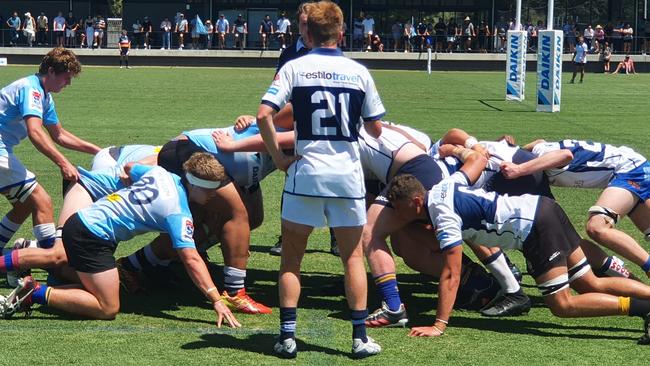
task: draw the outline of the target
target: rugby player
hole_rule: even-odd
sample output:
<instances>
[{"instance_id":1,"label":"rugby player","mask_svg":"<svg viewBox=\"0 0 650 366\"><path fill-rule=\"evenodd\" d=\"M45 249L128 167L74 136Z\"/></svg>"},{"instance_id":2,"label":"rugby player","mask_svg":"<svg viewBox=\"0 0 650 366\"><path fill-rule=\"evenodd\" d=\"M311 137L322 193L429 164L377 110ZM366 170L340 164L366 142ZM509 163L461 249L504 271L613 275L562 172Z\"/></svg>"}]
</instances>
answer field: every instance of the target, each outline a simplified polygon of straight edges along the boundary
<instances>
[{"instance_id":1,"label":"rugby player","mask_svg":"<svg viewBox=\"0 0 650 366\"><path fill-rule=\"evenodd\" d=\"M55 230L51 198L41 185L37 183L35 175L31 171L27 170L14 154L13 147L28 136L36 148L59 167L64 180L75 181L80 177L77 169L56 148L52 141L61 146L70 149L91 154L97 153L101 148L76 136L62 127L58 118L51 93L58 93L71 83L72 78L77 76L81 70L81 65L73 52L63 48L55 48L47 53L40 64L38 73L18 80L0 90L0 192L11 202L12 208L0 221L0 247L4 247L28 216L32 215L34 227L33 232L41 247L48 248L53 246L55 239ZM0 272L12 270L14 261L18 262L18 255L0 263Z\"/></svg>"},{"instance_id":2,"label":"rugby player","mask_svg":"<svg viewBox=\"0 0 650 366\"><path fill-rule=\"evenodd\" d=\"M645 273L650 277L650 254L629 235L617 229L616 225L621 218L628 215L634 224L645 236L646 240L650 240L650 164L647 159L630 148L625 146L616 147L608 144L577 140L564 140L557 142L547 142L543 140L537 140L524 147L539 157L523 164L504 163L502 169L508 178L515 178L533 172L544 171L552 185L565 187L586 188L605 188L594 206L590 207L586 231L590 238L640 266ZM629 277L629 272L623 268L623 264L620 259L602 254L593 258L592 265L598 270L607 274Z\"/></svg>"},{"instance_id":3,"label":"rugby player","mask_svg":"<svg viewBox=\"0 0 650 366\"><path fill-rule=\"evenodd\" d=\"M277 167L288 173L284 189L284 204L282 210L282 251L279 278L280 308L280 336L273 349L281 357L293 358L297 356L296 334L296 311L300 294L300 266L308 238L313 228L327 225L334 229L345 270L345 287L353 328L352 356L360 358L378 354L382 348L367 335L364 321L367 316L367 283L360 241L363 226L366 221L363 180L363 175L358 152L358 135L360 117L371 135L378 137L381 133L380 119L385 111L368 70L343 56L336 46L342 35L343 16L339 6L326 0L309 5L307 20L307 38L313 49L309 54L286 63L282 68L262 99L257 118L263 140ZM277 140L273 117L291 99L296 128L295 156L285 156Z\"/></svg>"},{"instance_id":4,"label":"rugby player","mask_svg":"<svg viewBox=\"0 0 650 366\"><path fill-rule=\"evenodd\" d=\"M621 315L638 316L645 319L644 343L648 336L650 321L650 287L639 282L623 278L599 278L594 275L579 245L580 239L565 213L556 202L546 197L532 195L504 196L478 189L474 190L467 187L469 180L465 179L446 178L428 192L413 175L401 175L392 180L388 190L388 199L393 205L397 214L406 222L425 219L435 228L443 255L443 268L439 286L438 304L435 323L431 326L411 328L410 336L442 336L449 323L459 281L463 241L471 245L497 246L506 249L521 249L527 261L528 271L534 278L545 301L553 314L560 317L587 317ZM470 178L479 176L480 171L467 171ZM580 295L572 295L569 287L577 291Z\"/></svg>"},{"instance_id":5,"label":"rugby player","mask_svg":"<svg viewBox=\"0 0 650 366\"><path fill-rule=\"evenodd\" d=\"M196 250L193 238L193 222L189 207L189 201L203 206L216 195L216 189L228 181L222 166L214 157L206 153L196 153L183 165L184 179L161 168L141 165L127 165L127 174L136 183L103 198L92 205L72 215L64 225L61 239L68 257L68 264L75 269L83 288L55 288L39 283L29 276L24 278L14 292L0 304L1 315L7 317L19 310L26 310L34 303L45 305L75 314L98 319L113 319L119 311L119 279L113 254L118 244L140 234L153 231L167 232L170 236L174 246L196 286L212 303L217 316L217 325L221 326L224 320L232 327L240 327L239 323L225 304L211 278L203 260Z\"/></svg>"}]
</instances>

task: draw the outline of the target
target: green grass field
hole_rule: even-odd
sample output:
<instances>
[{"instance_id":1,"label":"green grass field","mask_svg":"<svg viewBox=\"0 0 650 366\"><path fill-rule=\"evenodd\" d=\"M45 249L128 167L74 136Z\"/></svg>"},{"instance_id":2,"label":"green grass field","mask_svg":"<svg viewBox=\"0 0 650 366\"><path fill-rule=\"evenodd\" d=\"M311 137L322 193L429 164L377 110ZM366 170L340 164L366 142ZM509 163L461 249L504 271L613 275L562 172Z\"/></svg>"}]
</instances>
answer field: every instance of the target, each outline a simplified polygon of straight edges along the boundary
<instances>
[{"instance_id":1,"label":"green grass field","mask_svg":"<svg viewBox=\"0 0 650 366\"><path fill-rule=\"evenodd\" d=\"M4 350L0 355L0 364L257 364L347 364L351 331L342 290L342 269L339 259L328 253L329 239L324 229L312 236L303 265L303 290L298 318L299 355L296 361L280 361L270 353L279 324L277 290L275 284L279 259L267 254L279 231L279 200L282 184L282 175L276 172L264 181L265 223L252 233L248 278L248 292L255 298L274 307L273 315L259 316L237 315L244 327L237 330L215 328L212 308L193 287L169 292L157 291L122 299L122 312L114 321L92 321L71 317L47 308L36 308L31 317L0 321L0 335ZM504 102L504 73L440 73L376 71L372 72L388 112L387 119L421 129L436 139L452 126L466 129L481 139L492 139L506 133L514 135L522 144L540 136L547 139L578 138L628 145L648 157L649 75L623 76L588 74L584 84L563 85L562 112L554 114L535 113L535 74L529 74L526 103ZM101 146L138 143L162 144L187 129L230 125L239 114L256 114L259 101L274 75L272 69L138 68L129 70L87 67L71 86L55 97L59 117L68 130ZM371 329L368 333L383 345L383 354L357 363L384 365L479 364L648 364L649 348L635 345L643 323L637 318L558 319L550 314L530 277L525 277L525 289L535 303L529 316L492 320L471 312L455 312L445 336L435 339L410 339L404 329ZM435 318L436 284L409 270L398 258L398 270L402 296L408 307L411 325L429 325ZM26 166L37 174L58 207L61 203L59 170L26 141L15 151ZM587 208L595 202L599 192L594 190L555 189L556 196L579 231L583 234ZM36 66L0 68L0 84L5 85L36 70ZM154 236L146 235L119 245L118 256L126 255L147 243ZM87 166L91 157L66 151L72 162ZM626 219L621 226L641 242L642 237ZM379 304L372 287L368 304L371 311ZM214 247L210 253L213 261L222 264L221 252ZM26 223L16 236L31 236L30 223ZM510 255L524 269L523 258L518 252ZM0 211L3 215L10 206L0 199ZM638 276L642 275L636 265L629 266ZM44 271L35 271L38 278L44 279Z\"/></svg>"}]
</instances>

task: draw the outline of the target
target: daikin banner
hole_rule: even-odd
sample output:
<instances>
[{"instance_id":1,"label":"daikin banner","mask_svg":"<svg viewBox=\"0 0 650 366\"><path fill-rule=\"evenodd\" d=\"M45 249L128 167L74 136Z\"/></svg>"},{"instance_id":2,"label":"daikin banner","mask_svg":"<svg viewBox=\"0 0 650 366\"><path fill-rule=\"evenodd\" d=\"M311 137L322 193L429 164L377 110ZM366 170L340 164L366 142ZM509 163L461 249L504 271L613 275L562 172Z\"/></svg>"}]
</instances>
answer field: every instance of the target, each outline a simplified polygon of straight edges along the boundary
<instances>
[{"instance_id":1,"label":"daikin banner","mask_svg":"<svg viewBox=\"0 0 650 366\"><path fill-rule=\"evenodd\" d=\"M527 38L527 32L523 31L515 31L509 30L507 34L507 57L506 80L506 100L521 101L525 100L525 82L526 60Z\"/></svg>"},{"instance_id":2,"label":"daikin banner","mask_svg":"<svg viewBox=\"0 0 650 366\"><path fill-rule=\"evenodd\" d=\"M538 34L537 71L537 106L536 110L539 112L560 112L561 96L562 55L563 45L563 32L559 30L541 30Z\"/></svg>"}]
</instances>

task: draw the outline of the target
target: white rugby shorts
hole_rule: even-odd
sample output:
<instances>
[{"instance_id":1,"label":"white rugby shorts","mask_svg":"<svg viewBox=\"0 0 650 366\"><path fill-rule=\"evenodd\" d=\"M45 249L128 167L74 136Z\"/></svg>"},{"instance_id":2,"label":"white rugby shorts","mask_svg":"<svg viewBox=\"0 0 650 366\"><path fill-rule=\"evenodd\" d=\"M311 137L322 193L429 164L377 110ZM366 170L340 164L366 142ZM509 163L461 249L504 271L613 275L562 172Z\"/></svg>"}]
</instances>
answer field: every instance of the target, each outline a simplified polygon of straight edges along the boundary
<instances>
[{"instance_id":1,"label":"white rugby shorts","mask_svg":"<svg viewBox=\"0 0 650 366\"><path fill-rule=\"evenodd\" d=\"M284 193L283 196L282 219L292 222L313 227L323 227L328 226L332 228L339 227L350 227L361 226L366 223L366 210L365 199L352 199L302 196Z\"/></svg>"}]
</instances>

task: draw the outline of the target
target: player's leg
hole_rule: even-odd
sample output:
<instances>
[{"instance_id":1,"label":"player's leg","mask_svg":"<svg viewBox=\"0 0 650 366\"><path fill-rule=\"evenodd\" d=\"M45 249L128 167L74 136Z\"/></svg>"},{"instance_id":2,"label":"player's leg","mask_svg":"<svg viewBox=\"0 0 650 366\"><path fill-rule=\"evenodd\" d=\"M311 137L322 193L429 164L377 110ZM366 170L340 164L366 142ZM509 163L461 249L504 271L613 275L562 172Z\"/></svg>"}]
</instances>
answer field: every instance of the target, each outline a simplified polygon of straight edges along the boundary
<instances>
[{"instance_id":1,"label":"player's leg","mask_svg":"<svg viewBox=\"0 0 650 366\"><path fill-rule=\"evenodd\" d=\"M102 319L107 320L114 319L119 311L120 304L119 295L119 279L117 269L112 269L98 273L89 273L77 272L82 285L84 289L70 288L51 288L47 297L46 297L44 305L71 313L97 319ZM38 303L35 293L34 301ZM41 288L47 286L41 285Z\"/></svg>"},{"instance_id":2,"label":"player's leg","mask_svg":"<svg viewBox=\"0 0 650 366\"><path fill-rule=\"evenodd\" d=\"M620 217L630 212L638 202L638 198L629 191L625 189L617 187L608 187L603 192L594 206L589 209L590 216L587 225L586 230L590 238L600 244L605 246L629 260L640 266L647 274L650 270L650 256L646 250L642 247L631 237L627 234L615 228L616 223Z\"/></svg>"},{"instance_id":3,"label":"player's leg","mask_svg":"<svg viewBox=\"0 0 650 366\"><path fill-rule=\"evenodd\" d=\"M615 256L609 256L601 247L589 240L583 238L580 242L580 246L586 257L590 266L594 269L594 272L599 276L620 277L636 279L636 277L625 268L624 262L619 258Z\"/></svg>"},{"instance_id":4,"label":"player's leg","mask_svg":"<svg viewBox=\"0 0 650 366\"><path fill-rule=\"evenodd\" d=\"M368 316L367 303L367 278L361 241L363 227L366 222L365 199L345 199L331 198L325 200L325 213L329 225L333 230L339 246L341 260L344 266L345 290L353 329L352 334L353 343L352 348L353 357L362 358L378 354L381 350L380 346L367 336L365 320Z\"/></svg>"},{"instance_id":5,"label":"player's leg","mask_svg":"<svg viewBox=\"0 0 650 366\"><path fill-rule=\"evenodd\" d=\"M373 203L367 211L367 222L363 229L362 238L362 247L381 298L391 312L398 312L402 307L402 302L399 296L396 277L396 269L394 260L386 242L386 238L391 234L406 226L405 222L397 216L392 208L384 205Z\"/></svg>"}]
</instances>

